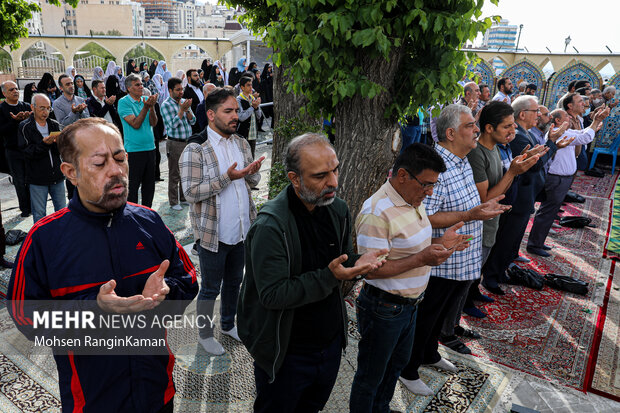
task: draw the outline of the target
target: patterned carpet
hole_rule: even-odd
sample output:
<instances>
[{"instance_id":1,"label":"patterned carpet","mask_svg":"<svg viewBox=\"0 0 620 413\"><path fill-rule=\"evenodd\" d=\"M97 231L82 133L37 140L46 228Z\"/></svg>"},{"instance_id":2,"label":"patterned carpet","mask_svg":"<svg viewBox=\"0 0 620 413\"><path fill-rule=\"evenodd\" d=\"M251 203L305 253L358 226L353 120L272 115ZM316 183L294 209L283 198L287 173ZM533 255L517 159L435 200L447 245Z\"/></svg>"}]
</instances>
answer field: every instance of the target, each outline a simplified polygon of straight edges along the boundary
<instances>
[{"instance_id":1,"label":"patterned carpet","mask_svg":"<svg viewBox=\"0 0 620 413\"><path fill-rule=\"evenodd\" d=\"M611 186L611 177L601 178L579 177L575 183L582 194L590 196L585 204L568 205L564 209L568 215L585 214L593 218L597 228L580 230L562 229L548 241L555 246L553 260L536 259L529 265L542 272L559 272L589 281L592 288L586 298L546 289L540 292L512 286L509 294L484 308L490 313L485 321L465 317L463 323L483 333L484 339L468 342L476 356L463 356L440 347L440 351L459 368L459 374L448 374L432 368L421 368L421 377L436 393L432 397L414 397L399 383L391 407L401 412L464 412L505 411L510 408L511 395L524 378L522 371L564 385L582 389L587 376L586 369L595 334L595 326L600 317L612 264L609 260L600 260L607 229L606 220L610 210L609 202L600 196ZM255 393L251 358L242 345L215 331L228 353L220 357L211 357L196 345L195 333L172 331L169 336L172 349L178 355L173 375L177 386L176 412L250 412ZM49 352L34 355L31 343L25 340L15 329L5 310L0 310L0 410L4 412L60 412L55 364ZM603 333L593 384L595 390L613 395L613 387L620 379L615 376L618 364L617 345L613 346L613 337L618 338L617 326L620 321L620 305L615 288L614 301L609 300L607 319ZM349 392L356 367L357 341L354 308L349 306L349 345L342 361L338 380L325 411L337 413L348 411ZM174 211L167 206L165 181L157 184L154 206L182 244L191 244L188 210ZM23 219L12 217L4 224L7 229L19 228L27 232L32 224L31 218ZM9 276L9 271L0 271L0 291L4 289ZM12 258L19 247L9 247L8 256ZM262 191L254 194L257 200L262 200L266 194Z\"/></svg>"},{"instance_id":2,"label":"patterned carpet","mask_svg":"<svg viewBox=\"0 0 620 413\"><path fill-rule=\"evenodd\" d=\"M614 265L614 271L612 283L607 291L606 300L606 311L599 321L599 326L601 326L601 335L596 338L600 341L598 352L593 355L595 361L592 380L589 390L594 392L614 399L620 401L620 356L619 352L620 346L620 271L617 270L618 267Z\"/></svg>"}]
</instances>

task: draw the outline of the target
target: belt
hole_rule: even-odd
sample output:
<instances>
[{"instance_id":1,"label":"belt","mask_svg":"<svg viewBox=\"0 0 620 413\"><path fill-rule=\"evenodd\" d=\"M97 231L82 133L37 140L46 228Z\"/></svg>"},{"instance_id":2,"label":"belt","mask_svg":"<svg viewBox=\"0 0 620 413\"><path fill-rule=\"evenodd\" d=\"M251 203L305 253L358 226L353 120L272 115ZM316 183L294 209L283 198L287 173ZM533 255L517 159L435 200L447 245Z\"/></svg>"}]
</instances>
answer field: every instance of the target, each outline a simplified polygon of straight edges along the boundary
<instances>
[{"instance_id":1,"label":"belt","mask_svg":"<svg viewBox=\"0 0 620 413\"><path fill-rule=\"evenodd\" d=\"M372 296L394 304L405 305L411 305L415 306L419 305L422 300L424 296L424 291L420 296L416 298L409 298L401 296L396 295L385 291L367 283L365 283L363 289L367 294Z\"/></svg>"},{"instance_id":2,"label":"belt","mask_svg":"<svg viewBox=\"0 0 620 413\"><path fill-rule=\"evenodd\" d=\"M188 139L183 139L168 137L168 140L172 141L181 142L187 143L188 141Z\"/></svg>"}]
</instances>

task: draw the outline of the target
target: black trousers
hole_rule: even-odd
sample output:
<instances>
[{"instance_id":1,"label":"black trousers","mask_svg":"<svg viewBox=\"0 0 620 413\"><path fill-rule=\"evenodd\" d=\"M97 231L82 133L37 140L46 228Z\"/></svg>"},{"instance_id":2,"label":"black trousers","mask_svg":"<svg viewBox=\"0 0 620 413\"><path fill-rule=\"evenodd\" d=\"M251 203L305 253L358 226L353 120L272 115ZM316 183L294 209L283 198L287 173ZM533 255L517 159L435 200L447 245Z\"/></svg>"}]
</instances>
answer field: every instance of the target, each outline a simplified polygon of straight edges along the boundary
<instances>
[{"instance_id":1,"label":"black trousers","mask_svg":"<svg viewBox=\"0 0 620 413\"><path fill-rule=\"evenodd\" d=\"M519 248L531 214L516 214L509 212L501 215L498 231L496 235L496 241L482 270L482 279L483 283L491 287L496 287L499 282L503 282L505 272L510 264L518 255Z\"/></svg>"},{"instance_id":2,"label":"black trousers","mask_svg":"<svg viewBox=\"0 0 620 413\"><path fill-rule=\"evenodd\" d=\"M20 150L5 149L5 152L9 167L10 172L18 199L19 207L23 214L31 214L31 207L29 187L26 181L26 174L25 159L23 154Z\"/></svg>"},{"instance_id":3,"label":"black trousers","mask_svg":"<svg viewBox=\"0 0 620 413\"><path fill-rule=\"evenodd\" d=\"M2 223L1 204L0 206L0 259L4 258L3 257L6 252L6 244L5 231Z\"/></svg>"},{"instance_id":4,"label":"black trousers","mask_svg":"<svg viewBox=\"0 0 620 413\"><path fill-rule=\"evenodd\" d=\"M274 382L270 384L268 374L254 363L257 393L257 397L254 404L254 413L316 413L323 409L330 396L338 374L341 358L343 337L340 333L337 338L325 349L316 353L302 354L287 354L284 359L283 364L276 373Z\"/></svg>"},{"instance_id":5,"label":"black trousers","mask_svg":"<svg viewBox=\"0 0 620 413\"><path fill-rule=\"evenodd\" d=\"M141 204L150 208L154 197L155 187L155 150L149 150L151 151L131 152L128 153L129 170L129 189L128 202L138 203L138 190L141 189Z\"/></svg>"},{"instance_id":6,"label":"black trousers","mask_svg":"<svg viewBox=\"0 0 620 413\"><path fill-rule=\"evenodd\" d=\"M401 373L401 377L410 380L419 380L418 370L421 365L437 363L441 358L438 349L438 342L444 321L448 317L454 302L465 294L472 281L459 281L431 276L423 300L419 305L418 310L412 354L409 362Z\"/></svg>"}]
</instances>

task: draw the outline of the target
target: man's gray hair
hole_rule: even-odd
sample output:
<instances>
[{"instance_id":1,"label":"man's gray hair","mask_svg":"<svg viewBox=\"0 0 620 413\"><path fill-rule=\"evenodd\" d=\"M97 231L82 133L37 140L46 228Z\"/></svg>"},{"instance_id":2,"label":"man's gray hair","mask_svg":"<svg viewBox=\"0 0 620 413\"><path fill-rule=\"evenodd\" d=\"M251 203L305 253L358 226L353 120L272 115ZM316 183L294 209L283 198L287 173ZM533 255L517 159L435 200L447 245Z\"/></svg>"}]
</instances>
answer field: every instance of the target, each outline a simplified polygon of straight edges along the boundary
<instances>
[{"instance_id":1,"label":"man's gray hair","mask_svg":"<svg viewBox=\"0 0 620 413\"><path fill-rule=\"evenodd\" d=\"M514 115L515 119L518 119L521 112L528 110L532 104L538 105L538 100L536 96L528 95L519 96L512 104L512 107L514 111Z\"/></svg>"},{"instance_id":2,"label":"man's gray hair","mask_svg":"<svg viewBox=\"0 0 620 413\"><path fill-rule=\"evenodd\" d=\"M605 94L610 93L608 92L613 92L615 95L616 89L614 86L608 86L606 87L605 87L602 93ZM591 92L592 94L592 91Z\"/></svg>"},{"instance_id":3,"label":"man's gray hair","mask_svg":"<svg viewBox=\"0 0 620 413\"><path fill-rule=\"evenodd\" d=\"M551 119L551 120L555 125L559 126L559 122L566 112L562 109L554 109L549 115Z\"/></svg>"},{"instance_id":4,"label":"man's gray hair","mask_svg":"<svg viewBox=\"0 0 620 413\"><path fill-rule=\"evenodd\" d=\"M292 139L288 144L285 150L283 161L287 172L291 171L300 174L300 152L304 147L317 144L322 144L331 147L333 150L333 147L323 134L311 132L308 132Z\"/></svg>"},{"instance_id":5,"label":"man's gray hair","mask_svg":"<svg viewBox=\"0 0 620 413\"><path fill-rule=\"evenodd\" d=\"M461 114L467 114L472 115L470 108L466 106L458 104L452 104L444 107L436 121L436 127L438 140L442 142L447 140L446 134L448 129L457 129L461 122Z\"/></svg>"},{"instance_id":6,"label":"man's gray hair","mask_svg":"<svg viewBox=\"0 0 620 413\"><path fill-rule=\"evenodd\" d=\"M8 80L4 82L0 85L0 89L1 89L3 93L5 93L7 89L7 85L9 82L17 85L16 83L10 80Z\"/></svg>"},{"instance_id":7,"label":"man's gray hair","mask_svg":"<svg viewBox=\"0 0 620 413\"><path fill-rule=\"evenodd\" d=\"M142 81L141 77L134 73L132 73L125 77L125 87L127 90L132 86L134 82L138 81L142 83Z\"/></svg>"},{"instance_id":8,"label":"man's gray hair","mask_svg":"<svg viewBox=\"0 0 620 413\"><path fill-rule=\"evenodd\" d=\"M46 94L40 93L35 93L31 98L31 104L35 107L37 107L37 98L41 97L42 98L46 99L47 101L51 103L50 100Z\"/></svg>"},{"instance_id":9,"label":"man's gray hair","mask_svg":"<svg viewBox=\"0 0 620 413\"><path fill-rule=\"evenodd\" d=\"M204 85L202 89L204 97L206 97L206 96L208 92L209 87L217 88L216 87L216 85L212 83L209 82Z\"/></svg>"},{"instance_id":10,"label":"man's gray hair","mask_svg":"<svg viewBox=\"0 0 620 413\"><path fill-rule=\"evenodd\" d=\"M602 93L600 89L594 88L596 89L591 89L590 93L591 95L593 94L597 94Z\"/></svg>"}]
</instances>

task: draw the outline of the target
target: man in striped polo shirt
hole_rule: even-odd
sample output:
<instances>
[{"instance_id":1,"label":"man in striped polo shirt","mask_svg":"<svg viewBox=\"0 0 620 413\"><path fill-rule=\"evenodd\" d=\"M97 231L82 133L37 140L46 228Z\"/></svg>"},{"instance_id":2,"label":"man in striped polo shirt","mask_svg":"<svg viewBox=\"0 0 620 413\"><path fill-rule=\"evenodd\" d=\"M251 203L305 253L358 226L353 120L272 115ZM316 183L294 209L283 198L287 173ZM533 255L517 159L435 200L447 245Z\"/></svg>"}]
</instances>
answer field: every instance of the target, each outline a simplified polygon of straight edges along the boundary
<instances>
[{"instance_id":1,"label":"man in striped polo shirt","mask_svg":"<svg viewBox=\"0 0 620 413\"><path fill-rule=\"evenodd\" d=\"M447 170L444 162L434 149L424 144L414 143L405 149L397 158L390 179L370 198L365 201L356 221L356 228L359 253L388 249L389 253L385 264L369 274L357 300L358 327L361 337L359 344L358 367L353 383L350 401L350 412L390 412L389 405L400 373L409 360L413 343L417 306L422 299L430 274L430 266L441 265L454 251L468 248L467 236L455 233L462 223L453 226L440 238L432 239L432 229L422 202L427 195L432 194L434 185L438 183L438 174Z\"/></svg>"}]
</instances>

